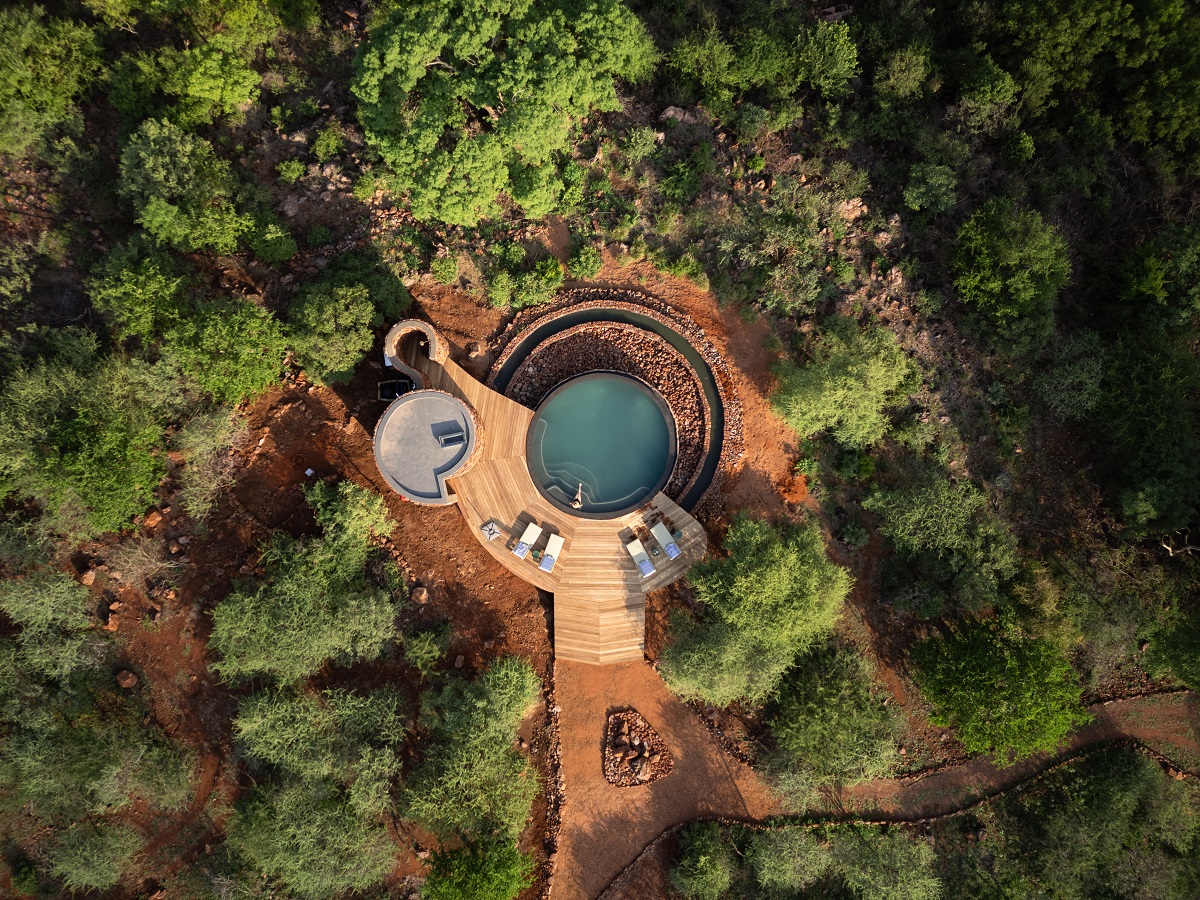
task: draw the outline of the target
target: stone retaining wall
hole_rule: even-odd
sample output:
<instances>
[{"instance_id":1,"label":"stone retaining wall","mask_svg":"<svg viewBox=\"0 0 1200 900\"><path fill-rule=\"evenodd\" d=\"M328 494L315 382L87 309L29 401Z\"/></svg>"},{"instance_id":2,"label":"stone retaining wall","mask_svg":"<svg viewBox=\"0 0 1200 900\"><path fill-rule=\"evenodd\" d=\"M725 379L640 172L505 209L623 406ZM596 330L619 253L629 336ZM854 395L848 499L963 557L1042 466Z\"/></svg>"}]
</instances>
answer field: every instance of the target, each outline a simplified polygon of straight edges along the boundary
<instances>
[{"instance_id":1,"label":"stone retaining wall","mask_svg":"<svg viewBox=\"0 0 1200 900\"><path fill-rule=\"evenodd\" d=\"M672 408L679 437L679 461L665 492L672 497L683 496L690 488L707 451L710 414L698 378L682 355L656 334L634 326L603 322L582 324L550 338L530 354L510 380L508 395L528 406L534 406L555 384L546 384L558 374L574 369L573 375L597 368L607 368L639 377L659 390ZM608 288L579 288L561 292L551 303L519 312L496 340L488 382L493 388L496 376L531 329L560 316L583 309L619 309L650 316L684 337L699 353L712 371L725 422L721 454L714 478L696 505L697 510L716 492L743 452L742 414L728 366L698 325L653 296L636 291ZM663 347L680 360L690 375L673 379L645 376L658 364L674 366ZM624 363L593 366L571 360L571 351ZM532 374L521 375L542 353L543 346L549 355L545 357L546 372L540 374L538 362ZM698 393L702 415L697 415L689 399L690 390L682 385L692 386ZM693 457L689 467L681 464L686 450ZM630 336L632 331L648 336L644 341ZM703 438L694 436L698 424ZM603 342L612 345L612 349L601 348ZM566 339L567 346L554 349ZM524 400L513 391L522 390Z\"/></svg>"}]
</instances>

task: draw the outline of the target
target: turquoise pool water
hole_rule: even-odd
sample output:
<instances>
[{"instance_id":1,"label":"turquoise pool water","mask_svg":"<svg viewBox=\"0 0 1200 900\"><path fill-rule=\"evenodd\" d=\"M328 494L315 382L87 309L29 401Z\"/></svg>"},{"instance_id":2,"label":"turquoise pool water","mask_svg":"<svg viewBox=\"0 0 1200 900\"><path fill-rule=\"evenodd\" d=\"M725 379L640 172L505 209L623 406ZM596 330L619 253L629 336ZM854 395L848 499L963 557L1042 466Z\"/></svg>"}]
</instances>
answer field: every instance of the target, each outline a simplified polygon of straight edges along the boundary
<instances>
[{"instance_id":1,"label":"turquoise pool water","mask_svg":"<svg viewBox=\"0 0 1200 900\"><path fill-rule=\"evenodd\" d=\"M529 432L527 452L531 474L547 499L577 515L614 516L637 506L665 485L674 462L674 424L662 398L642 382L622 374L604 372L581 375L556 388L538 408ZM577 511L570 505L582 485L583 506Z\"/></svg>"},{"instance_id":2,"label":"turquoise pool water","mask_svg":"<svg viewBox=\"0 0 1200 900\"><path fill-rule=\"evenodd\" d=\"M652 317L625 309L607 308L589 308L565 313L535 327L517 339L518 344L492 382L495 389L503 393L520 365L538 345L549 338L579 324L598 322L615 322L633 325L650 331L664 338L690 362L699 377L709 408L709 428L708 447L699 474L687 494L675 500L686 510L691 510L707 490L717 470L722 452L725 425L723 406L713 373L704 358L685 337Z\"/></svg>"}]
</instances>

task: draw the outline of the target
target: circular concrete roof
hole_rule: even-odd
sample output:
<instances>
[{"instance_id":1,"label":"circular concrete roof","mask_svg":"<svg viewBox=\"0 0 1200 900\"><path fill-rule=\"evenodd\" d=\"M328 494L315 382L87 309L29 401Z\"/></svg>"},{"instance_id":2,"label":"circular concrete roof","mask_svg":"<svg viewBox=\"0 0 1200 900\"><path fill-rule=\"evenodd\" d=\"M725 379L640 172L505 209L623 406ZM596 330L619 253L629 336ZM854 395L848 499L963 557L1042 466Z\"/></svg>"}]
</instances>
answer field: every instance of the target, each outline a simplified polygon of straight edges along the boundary
<instances>
[{"instance_id":1,"label":"circular concrete roof","mask_svg":"<svg viewBox=\"0 0 1200 900\"><path fill-rule=\"evenodd\" d=\"M406 394L394 400L381 417L375 432L374 443L376 461L382 475L397 492L411 501L434 505L444 505L454 502L445 484L445 479L465 468L476 445L477 436L471 412L461 400L445 392L434 390L418 390Z\"/></svg>"}]
</instances>

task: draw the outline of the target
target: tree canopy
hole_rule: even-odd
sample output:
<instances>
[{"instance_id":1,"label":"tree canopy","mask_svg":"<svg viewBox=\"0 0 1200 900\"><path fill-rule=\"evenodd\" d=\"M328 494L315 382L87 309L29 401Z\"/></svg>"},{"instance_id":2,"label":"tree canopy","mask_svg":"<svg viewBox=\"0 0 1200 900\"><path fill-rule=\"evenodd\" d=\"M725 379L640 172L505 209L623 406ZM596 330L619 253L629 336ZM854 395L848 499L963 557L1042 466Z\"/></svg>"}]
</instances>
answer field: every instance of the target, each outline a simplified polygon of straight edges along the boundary
<instances>
[{"instance_id":1,"label":"tree canopy","mask_svg":"<svg viewBox=\"0 0 1200 900\"><path fill-rule=\"evenodd\" d=\"M824 429L843 445L863 449L877 443L887 431L886 408L897 403L916 386L919 370L905 355L893 334L876 327L860 330L851 319L833 320L821 332L809 362L801 368L785 359L777 368L778 384L771 397L774 408L800 436L807 436Z\"/></svg>"},{"instance_id":2,"label":"tree canopy","mask_svg":"<svg viewBox=\"0 0 1200 900\"><path fill-rule=\"evenodd\" d=\"M421 0L397 6L377 24L358 54L353 91L360 100L359 115L368 138L394 172L397 187L409 194L412 212L418 219L468 225L500 213L499 194L507 194L532 218L551 212L563 187L556 170L559 155L569 147L572 126L591 112L618 108L614 78L637 80L648 74L656 51L638 19L618 0L533 2L529 0Z\"/></svg>"},{"instance_id":3,"label":"tree canopy","mask_svg":"<svg viewBox=\"0 0 1200 900\"><path fill-rule=\"evenodd\" d=\"M937 724L953 727L968 752L993 754L1000 764L1056 749L1073 729L1091 719L1082 705L1079 679L1065 653L1046 639L1008 635L989 625L973 624L951 638L930 640L913 650L918 682L936 710L931 719Z\"/></svg>"},{"instance_id":4,"label":"tree canopy","mask_svg":"<svg viewBox=\"0 0 1200 900\"><path fill-rule=\"evenodd\" d=\"M731 526L723 543L727 556L711 558L693 568L688 578L711 614L699 623L680 619L672 623L674 639L663 655L662 671L670 687L679 694L724 706L740 699L760 703L774 692L785 671L792 666L797 656L830 631L852 583L847 571L826 559L822 532L813 525L780 532L766 522L739 516Z\"/></svg>"}]
</instances>

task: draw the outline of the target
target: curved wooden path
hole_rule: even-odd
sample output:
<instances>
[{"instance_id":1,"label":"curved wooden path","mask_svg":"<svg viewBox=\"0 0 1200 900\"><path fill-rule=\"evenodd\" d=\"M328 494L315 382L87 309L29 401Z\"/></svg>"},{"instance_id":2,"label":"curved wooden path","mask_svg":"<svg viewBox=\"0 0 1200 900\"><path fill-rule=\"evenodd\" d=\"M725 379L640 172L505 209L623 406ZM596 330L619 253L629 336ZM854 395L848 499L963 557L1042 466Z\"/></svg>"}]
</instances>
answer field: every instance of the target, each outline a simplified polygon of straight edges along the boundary
<instances>
[{"instance_id":1,"label":"curved wooden path","mask_svg":"<svg viewBox=\"0 0 1200 900\"><path fill-rule=\"evenodd\" d=\"M475 536L496 561L527 582L553 594L555 654L560 659L600 664L643 659L645 594L679 580L707 551L707 533L695 519L661 492L633 513L607 520L573 516L548 501L534 485L526 459L526 437L534 412L487 387L454 363L442 339L425 323L402 323L393 329L389 355L420 375L425 387L446 391L465 401L476 412L482 436L481 449L469 470L446 481ZM653 558L656 574L644 579L624 546L635 530L661 519L683 534L677 541L682 555L670 562L663 553ZM522 561L510 552L520 534L532 520L543 526L543 533L532 549L541 551L552 532L564 537L564 547L552 573L541 572L531 554ZM432 356L412 346L405 354L403 337L415 329L429 336ZM503 535L489 542L480 526L495 520Z\"/></svg>"}]
</instances>

